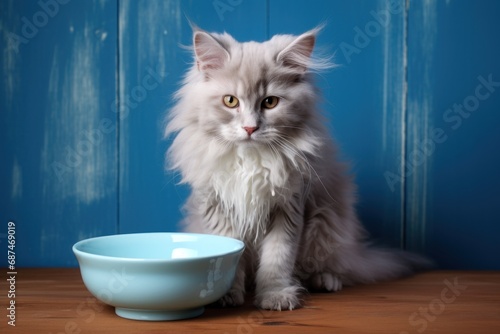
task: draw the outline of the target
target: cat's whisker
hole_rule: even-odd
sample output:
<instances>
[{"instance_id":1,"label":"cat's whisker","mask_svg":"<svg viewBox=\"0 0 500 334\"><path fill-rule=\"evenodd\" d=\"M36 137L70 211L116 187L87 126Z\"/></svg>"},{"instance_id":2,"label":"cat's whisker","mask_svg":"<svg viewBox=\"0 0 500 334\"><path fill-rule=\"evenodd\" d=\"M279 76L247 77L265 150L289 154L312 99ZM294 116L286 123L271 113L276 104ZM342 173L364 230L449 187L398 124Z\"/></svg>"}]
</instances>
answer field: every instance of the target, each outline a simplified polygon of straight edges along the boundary
<instances>
[{"instance_id":1,"label":"cat's whisker","mask_svg":"<svg viewBox=\"0 0 500 334\"><path fill-rule=\"evenodd\" d=\"M285 156L287 156L290 161L296 166L296 168L300 170L294 161L293 157L298 156L300 156L295 148L292 146L287 145L287 143L276 139L275 143L281 147L285 152ZM310 167L311 167L306 158L305 161L303 156L302 158L306 163L307 170L309 171L309 179L311 179L311 175ZM307 184L306 189L309 189L310 185L310 183L306 183L304 179L304 177L302 173L300 173L302 180L302 184ZM277 138L280 139L280 137Z\"/></svg>"},{"instance_id":2,"label":"cat's whisker","mask_svg":"<svg viewBox=\"0 0 500 334\"><path fill-rule=\"evenodd\" d=\"M295 129L304 130L307 128L299 125L274 125L274 128L291 128Z\"/></svg>"},{"instance_id":3,"label":"cat's whisker","mask_svg":"<svg viewBox=\"0 0 500 334\"><path fill-rule=\"evenodd\" d=\"M271 142L266 143L271 150L272 151L270 151L273 155L276 161L279 161L281 165L281 169L283 170L287 168L286 167L285 164L283 160L279 158L281 155L279 149ZM288 187L284 186L280 187L285 190L287 192L291 191L290 190Z\"/></svg>"},{"instance_id":4,"label":"cat's whisker","mask_svg":"<svg viewBox=\"0 0 500 334\"><path fill-rule=\"evenodd\" d=\"M311 170L315 175L321 185L329 197L334 203L338 203L338 201L332 196L319 175L313 166L312 166L304 153L294 147L293 143L289 140L282 136L278 138L283 141L284 147L287 147L288 149L293 151L297 156L301 158L307 166L311 177Z\"/></svg>"},{"instance_id":5,"label":"cat's whisker","mask_svg":"<svg viewBox=\"0 0 500 334\"><path fill-rule=\"evenodd\" d=\"M285 129L293 129L305 131L308 130L306 127L301 126L297 125L298 126L292 125L274 125L274 128ZM315 137L323 140L328 141L332 140L332 138L328 136L318 136L317 132L316 134L315 132ZM280 133L277 131L275 131L276 134Z\"/></svg>"},{"instance_id":6,"label":"cat's whisker","mask_svg":"<svg viewBox=\"0 0 500 334\"><path fill-rule=\"evenodd\" d=\"M310 129L299 125L273 125L273 127L268 129L264 130L263 135L270 140L277 136L282 136L286 134L281 131L281 130L292 129L299 130L305 132ZM332 139L331 137L327 136L321 136L316 133L313 134L316 139L320 139L324 141L331 141ZM312 132L317 132L318 131L314 131Z\"/></svg>"},{"instance_id":7,"label":"cat's whisker","mask_svg":"<svg viewBox=\"0 0 500 334\"><path fill-rule=\"evenodd\" d=\"M216 142L222 146L225 150L227 150L231 149L234 145L233 143L225 139L222 135L218 134L214 137L214 138Z\"/></svg>"}]
</instances>

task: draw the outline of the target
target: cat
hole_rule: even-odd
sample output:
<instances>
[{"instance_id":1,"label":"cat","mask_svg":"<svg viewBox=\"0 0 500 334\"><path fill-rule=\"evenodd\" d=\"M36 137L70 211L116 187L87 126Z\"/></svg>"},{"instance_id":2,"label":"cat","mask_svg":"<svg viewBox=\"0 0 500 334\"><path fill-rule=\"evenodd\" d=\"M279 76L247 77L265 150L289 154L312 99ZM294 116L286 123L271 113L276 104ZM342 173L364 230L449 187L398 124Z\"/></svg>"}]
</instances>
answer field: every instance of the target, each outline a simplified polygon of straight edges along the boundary
<instances>
[{"instance_id":1,"label":"cat","mask_svg":"<svg viewBox=\"0 0 500 334\"><path fill-rule=\"evenodd\" d=\"M279 310L294 309L302 305L301 295L307 290L339 291L343 286L399 278L429 264L427 260L415 254L399 250L390 250L368 247L366 233L355 212L355 187L346 163L339 160L336 145L329 135L318 107L319 93L314 82L314 73L329 67L330 60L312 55L320 27L298 35L277 35L268 41L239 43L228 34L209 33L195 27L193 34L194 61L175 97L175 104L167 117L166 136L175 136L167 154L170 169L180 172L183 183L190 185L191 193L184 208L187 214L184 223L185 231L229 236L244 241L246 248L240 261L232 288L218 303L223 306L243 305L247 289L255 288L255 306L264 309Z\"/></svg>"}]
</instances>

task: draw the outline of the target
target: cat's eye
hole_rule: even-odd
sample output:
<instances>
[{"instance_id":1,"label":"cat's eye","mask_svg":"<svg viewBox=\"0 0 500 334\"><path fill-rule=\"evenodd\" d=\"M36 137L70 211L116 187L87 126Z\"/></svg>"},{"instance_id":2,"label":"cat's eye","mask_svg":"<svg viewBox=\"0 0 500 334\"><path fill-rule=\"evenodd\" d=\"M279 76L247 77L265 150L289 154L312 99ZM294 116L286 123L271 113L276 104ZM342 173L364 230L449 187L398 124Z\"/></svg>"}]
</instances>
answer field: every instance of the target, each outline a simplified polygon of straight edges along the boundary
<instances>
[{"instance_id":1,"label":"cat's eye","mask_svg":"<svg viewBox=\"0 0 500 334\"><path fill-rule=\"evenodd\" d=\"M223 101L224 105L230 108L234 108L238 107L239 103L239 100L234 96L231 95L227 95L223 97Z\"/></svg>"},{"instance_id":2,"label":"cat's eye","mask_svg":"<svg viewBox=\"0 0 500 334\"><path fill-rule=\"evenodd\" d=\"M268 96L262 101L261 106L266 109L270 109L275 108L279 101L279 98L275 96Z\"/></svg>"}]
</instances>

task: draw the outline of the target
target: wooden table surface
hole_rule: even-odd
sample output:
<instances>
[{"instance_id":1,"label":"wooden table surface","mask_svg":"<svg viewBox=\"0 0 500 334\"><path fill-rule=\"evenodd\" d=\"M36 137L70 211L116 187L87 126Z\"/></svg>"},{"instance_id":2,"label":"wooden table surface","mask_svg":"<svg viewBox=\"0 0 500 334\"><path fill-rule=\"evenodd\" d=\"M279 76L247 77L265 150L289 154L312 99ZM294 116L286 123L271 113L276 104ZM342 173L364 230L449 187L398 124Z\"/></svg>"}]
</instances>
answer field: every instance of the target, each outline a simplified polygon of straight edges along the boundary
<instances>
[{"instance_id":1,"label":"wooden table surface","mask_svg":"<svg viewBox=\"0 0 500 334\"><path fill-rule=\"evenodd\" d=\"M113 308L98 302L84 287L78 269L19 269L16 276L15 299L7 297L9 288L4 278L1 285L2 311L1 333L73 333L209 333L232 334L271 333L412 333L469 333L473 334L488 333L500 334L500 272L444 271L435 271L396 281L373 285L350 287L336 293L313 293L305 296L305 307L292 311L266 311L255 309L250 301L243 307L228 309L207 308L203 315L195 319L167 322L149 322L128 320L116 316ZM8 325L8 302L15 300L15 327Z\"/></svg>"}]
</instances>

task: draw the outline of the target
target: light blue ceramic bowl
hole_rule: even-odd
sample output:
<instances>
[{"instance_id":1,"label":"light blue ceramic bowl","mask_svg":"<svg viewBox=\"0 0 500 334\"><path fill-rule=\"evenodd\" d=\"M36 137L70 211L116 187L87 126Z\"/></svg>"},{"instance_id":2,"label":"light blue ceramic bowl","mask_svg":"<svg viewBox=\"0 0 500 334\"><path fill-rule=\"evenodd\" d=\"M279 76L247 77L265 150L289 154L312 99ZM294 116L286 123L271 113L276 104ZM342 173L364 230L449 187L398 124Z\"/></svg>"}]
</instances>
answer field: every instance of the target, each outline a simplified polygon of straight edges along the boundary
<instances>
[{"instance_id":1,"label":"light blue ceramic bowl","mask_svg":"<svg viewBox=\"0 0 500 334\"><path fill-rule=\"evenodd\" d=\"M244 244L239 240L213 235L182 233L144 233L142 234L127 234L99 237L80 241L73 246L73 251L78 260L83 281L90 292L99 300L115 307L116 314L122 317L137 320L174 320L194 317L203 313L203 306L215 302L225 294L231 287L239 260L244 249Z\"/></svg>"}]
</instances>

